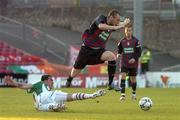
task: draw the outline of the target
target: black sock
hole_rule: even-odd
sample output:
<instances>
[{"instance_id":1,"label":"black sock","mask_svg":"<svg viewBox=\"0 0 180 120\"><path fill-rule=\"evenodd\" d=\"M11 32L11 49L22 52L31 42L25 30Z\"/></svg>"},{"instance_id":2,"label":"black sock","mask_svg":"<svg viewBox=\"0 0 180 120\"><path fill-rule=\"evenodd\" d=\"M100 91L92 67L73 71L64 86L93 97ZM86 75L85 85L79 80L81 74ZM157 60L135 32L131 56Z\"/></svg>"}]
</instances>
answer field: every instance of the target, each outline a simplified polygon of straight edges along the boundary
<instances>
[{"instance_id":1,"label":"black sock","mask_svg":"<svg viewBox=\"0 0 180 120\"><path fill-rule=\"evenodd\" d=\"M68 82L71 82L73 79L73 77L69 76L67 79Z\"/></svg>"},{"instance_id":2,"label":"black sock","mask_svg":"<svg viewBox=\"0 0 180 120\"><path fill-rule=\"evenodd\" d=\"M116 69L116 61L108 61L108 72L109 82L109 86L111 86L112 82L113 82L114 76Z\"/></svg>"},{"instance_id":3,"label":"black sock","mask_svg":"<svg viewBox=\"0 0 180 120\"><path fill-rule=\"evenodd\" d=\"M135 82L132 83L132 88L133 92L131 93L136 94L136 91L137 83Z\"/></svg>"},{"instance_id":4,"label":"black sock","mask_svg":"<svg viewBox=\"0 0 180 120\"><path fill-rule=\"evenodd\" d=\"M121 93L125 93L125 80L123 79L121 79L121 85L120 83L121 86L121 90L122 88Z\"/></svg>"}]
</instances>

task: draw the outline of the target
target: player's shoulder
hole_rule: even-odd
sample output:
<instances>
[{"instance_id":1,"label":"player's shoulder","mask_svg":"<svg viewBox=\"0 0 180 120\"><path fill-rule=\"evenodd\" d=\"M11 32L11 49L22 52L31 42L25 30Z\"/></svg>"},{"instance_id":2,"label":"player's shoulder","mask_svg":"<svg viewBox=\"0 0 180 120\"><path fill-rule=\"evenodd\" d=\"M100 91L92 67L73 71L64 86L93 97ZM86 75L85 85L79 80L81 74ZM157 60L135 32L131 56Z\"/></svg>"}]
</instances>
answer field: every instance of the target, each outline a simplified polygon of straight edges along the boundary
<instances>
[{"instance_id":1,"label":"player's shoulder","mask_svg":"<svg viewBox=\"0 0 180 120\"><path fill-rule=\"evenodd\" d=\"M102 15L98 15L96 18L96 20L106 21L107 17L105 15L101 14Z\"/></svg>"},{"instance_id":2,"label":"player's shoulder","mask_svg":"<svg viewBox=\"0 0 180 120\"><path fill-rule=\"evenodd\" d=\"M139 41L139 39L134 36L132 36L132 39L136 40L134 41Z\"/></svg>"},{"instance_id":3,"label":"player's shoulder","mask_svg":"<svg viewBox=\"0 0 180 120\"><path fill-rule=\"evenodd\" d=\"M39 81L35 83L34 82L33 86L42 85L44 83L41 81Z\"/></svg>"},{"instance_id":4,"label":"player's shoulder","mask_svg":"<svg viewBox=\"0 0 180 120\"><path fill-rule=\"evenodd\" d=\"M97 17L106 19L107 17L105 15L101 14Z\"/></svg>"},{"instance_id":5,"label":"player's shoulder","mask_svg":"<svg viewBox=\"0 0 180 120\"><path fill-rule=\"evenodd\" d=\"M120 39L118 43L118 46L123 42L125 41L125 38L124 37Z\"/></svg>"},{"instance_id":6,"label":"player's shoulder","mask_svg":"<svg viewBox=\"0 0 180 120\"><path fill-rule=\"evenodd\" d=\"M141 43L140 42L137 38L133 36L133 40L134 39L137 46L135 47L141 47Z\"/></svg>"},{"instance_id":7,"label":"player's shoulder","mask_svg":"<svg viewBox=\"0 0 180 120\"><path fill-rule=\"evenodd\" d=\"M120 39L120 42L125 42L126 40L126 38L124 37Z\"/></svg>"}]
</instances>

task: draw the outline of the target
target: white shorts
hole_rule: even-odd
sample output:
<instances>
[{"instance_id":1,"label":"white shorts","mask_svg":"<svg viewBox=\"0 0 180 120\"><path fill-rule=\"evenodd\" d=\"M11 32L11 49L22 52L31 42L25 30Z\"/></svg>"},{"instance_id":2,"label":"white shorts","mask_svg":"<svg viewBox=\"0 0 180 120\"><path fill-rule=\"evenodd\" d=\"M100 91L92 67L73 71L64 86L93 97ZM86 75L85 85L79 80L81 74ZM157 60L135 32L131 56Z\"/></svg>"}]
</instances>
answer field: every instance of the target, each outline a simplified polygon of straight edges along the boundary
<instances>
[{"instance_id":1,"label":"white shorts","mask_svg":"<svg viewBox=\"0 0 180 120\"><path fill-rule=\"evenodd\" d=\"M44 104L51 103L55 103L53 102L59 103L67 101L67 97L68 93L63 92L59 90L54 90L56 91L52 91L44 92L37 96L37 102L41 104L41 103Z\"/></svg>"},{"instance_id":2,"label":"white shorts","mask_svg":"<svg viewBox=\"0 0 180 120\"><path fill-rule=\"evenodd\" d=\"M67 93L60 91L57 90L55 91L54 92L51 98L52 98L54 102L58 103L63 101L63 102L67 101L67 99L68 93Z\"/></svg>"},{"instance_id":3,"label":"white shorts","mask_svg":"<svg viewBox=\"0 0 180 120\"><path fill-rule=\"evenodd\" d=\"M60 104L61 105L63 105L64 104L65 106L64 102L67 101L67 97L68 93L62 92L60 90L56 90L54 91L50 91L42 93L36 97L35 108L38 110L49 111L50 106L55 106L55 107Z\"/></svg>"}]
</instances>

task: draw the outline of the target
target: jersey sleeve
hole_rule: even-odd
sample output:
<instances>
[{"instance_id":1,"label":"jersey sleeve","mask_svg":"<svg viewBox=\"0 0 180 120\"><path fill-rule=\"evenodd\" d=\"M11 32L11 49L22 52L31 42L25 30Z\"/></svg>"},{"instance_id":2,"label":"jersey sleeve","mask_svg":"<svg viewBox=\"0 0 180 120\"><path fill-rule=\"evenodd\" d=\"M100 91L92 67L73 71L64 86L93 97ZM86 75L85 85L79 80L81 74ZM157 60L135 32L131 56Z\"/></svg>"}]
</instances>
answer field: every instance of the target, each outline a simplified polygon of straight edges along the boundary
<instances>
[{"instance_id":1,"label":"jersey sleeve","mask_svg":"<svg viewBox=\"0 0 180 120\"><path fill-rule=\"evenodd\" d=\"M121 40L118 44L118 54L121 54L123 50L122 44Z\"/></svg>"},{"instance_id":2,"label":"jersey sleeve","mask_svg":"<svg viewBox=\"0 0 180 120\"><path fill-rule=\"evenodd\" d=\"M34 91L34 85L31 85L33 86L29 89L27 89L27 93L33 93Z\"/></svg>"},{"instance_id":3,"label":"jersey sleeve","mask_svg":"<svg viewBox=\"0 0 180 120\"><path fill-rule=\"evenodd\" d=\"M141 49L141 45L139 41L140 40L136 40L136 44L135 49L136 50L135 59L138 60L138 59L141 55L142 50Z\"/></svg>"},{"instance_id":4,"label":"jersey sleeve","mask_svg":"<svg viewBox=\"0 0 180 120\"><path fill-rule=\"evenodd\" d=\"M103 15L98 16L95 20L95 22L96 26L97 26L102 23L106 23L106 17Z\"/></svg>"}]
</instances>

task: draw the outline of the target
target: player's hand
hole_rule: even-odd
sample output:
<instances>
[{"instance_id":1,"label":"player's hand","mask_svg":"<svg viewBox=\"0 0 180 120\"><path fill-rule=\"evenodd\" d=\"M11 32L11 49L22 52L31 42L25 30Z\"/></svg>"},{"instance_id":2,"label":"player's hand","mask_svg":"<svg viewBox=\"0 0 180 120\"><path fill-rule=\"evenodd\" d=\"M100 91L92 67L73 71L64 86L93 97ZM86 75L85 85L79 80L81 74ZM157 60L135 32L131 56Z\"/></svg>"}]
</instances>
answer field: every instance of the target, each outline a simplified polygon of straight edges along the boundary
<instances>
[{"instance_id":1,"label":"player's hand","mask_svg":"<svg viewBox=\"0 0 180 120\"><path fill-rule=\"evenodd\" d=\"M123 21L125 22L121 22L116 26L114 26L114 30L117 30L122 28L126 25L130 23L130 19L128 18L127 18Z\"/></svg>"},{"instance_id":2,"label":"player's hand","mask_svg":"<svg viewBox=\"0 0 180 120\"><path fill-rule=\"evenodd\" d=\"M129 64L133 64L135 61L135 59L133 58L129 60Z\"/></svg>"},{"instance_id":3,"label":"player's hand","mask_svg":"<svg viewBox=\"0 0 180 120\"><path fill-rule=\"evenodd\" d=\"M118 58L122 55L119 54L117 54L116 57Z\"/></svg>"},{"instance_id":4,"label":"player's hand","mask_svg":"<svg viewBox=\"0 0 180 120\"><path fill-rule=\"evenodd\" d=\"M114 30L118 30L122 28L122 25L117 25L119 26L114 26Z\"/></svg>"},{"instance_id":5,"label":"player's hand","mask_svg":"<svg viewBox=\"0 0 180 120\"><path fill-rule=\"evenodd\" d=\"M124 25L126 25L130 23L130 19L128 18L127 17L124 21Z\"/></svg>"}]
</instances>

